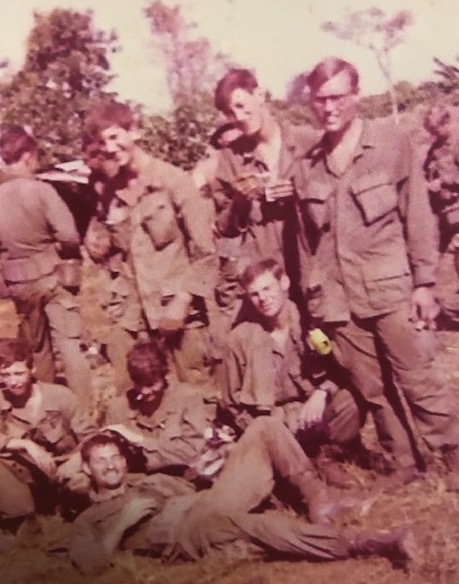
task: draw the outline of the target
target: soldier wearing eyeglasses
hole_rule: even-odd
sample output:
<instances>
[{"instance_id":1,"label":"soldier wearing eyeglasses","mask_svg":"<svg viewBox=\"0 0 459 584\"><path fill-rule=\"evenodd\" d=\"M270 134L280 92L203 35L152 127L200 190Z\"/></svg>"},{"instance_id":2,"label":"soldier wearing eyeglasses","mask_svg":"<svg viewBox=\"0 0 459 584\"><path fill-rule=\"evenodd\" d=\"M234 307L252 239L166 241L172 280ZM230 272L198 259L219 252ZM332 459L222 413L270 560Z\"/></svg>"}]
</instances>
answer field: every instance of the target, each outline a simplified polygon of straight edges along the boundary
<instances>
[{"instance_id":1,"label":"soldier wearing eyeglasses","mask_svg":"<svg viewBox=\"0 0 459 584\"><path fill-rule=\"evenodd\" d=\"M401 480L408 480L416 476L414 458L407 431L392 407L398 390L405 396L419 431L429 448L441 450L450 469L450 488L458 488L459 452L459 423L451 411L451 396L445 384L431 379L434 341L432 331L438 308L433 292L438 258L436 225L430 208L422 173L407 135L390 120L363 120L358 115L359 93L359 74L352 64L337 58L329 58L319 63L308 75L311 105L323 130L322 138L301 161L296 179L299 207L305 227L304 231L314 255L313 269L304 285L322 290L320 317L335 342L336 353L347 368L365 406L373 415L380 440L394 454Z\"/></svg>"}]
</instances>

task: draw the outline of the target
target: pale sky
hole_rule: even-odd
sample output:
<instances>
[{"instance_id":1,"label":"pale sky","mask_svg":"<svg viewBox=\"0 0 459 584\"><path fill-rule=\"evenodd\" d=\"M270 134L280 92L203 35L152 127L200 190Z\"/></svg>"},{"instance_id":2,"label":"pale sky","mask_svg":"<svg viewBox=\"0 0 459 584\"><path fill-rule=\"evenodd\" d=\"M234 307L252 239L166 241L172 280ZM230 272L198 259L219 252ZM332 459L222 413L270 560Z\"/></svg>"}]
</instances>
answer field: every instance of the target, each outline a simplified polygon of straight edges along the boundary
<instances>
[{"instance_id":1,"label":"pale sky","mask_svg":"<svg viewBox=\"0 0 459 584\"><path fill-rule=\"evenodd\" d=\"M367 94L385 91L384 80L370 52L352 43L339 40L319 28L324 20L338 20L347 12L377 5L389 14L401 9L411 9L416 23L409 29L406 42L395 49L393 53L395 82L405 79L414 83L433 78L433 55L451 64L459 53L459 38L455 16L459 13L459 0L167 0L167 4L180 4L187 16L198 24L197 32L211 41L215 49L229 54L239 65L255 69L260 83L276 97L283 97L288 82L294 75L309 69L324 56L337 55L352 62L360 69L362 92ZM117 30L123 51L112 60L114 70L119 76L112 87L124 98L134 99L147 105L152 111L163 112L169 104L161 63L151 49L148 25L142 9L149 4L149 0L4 0L0 5L0 19L2 30L0 36L0 59L8 57L16 67L20 67L24 54L24 41L33 23L32 10L47 11L55 7L66 7L81 11L92 9L95 15L95 23L98 28Z\"/></svg>"}]
</instances>

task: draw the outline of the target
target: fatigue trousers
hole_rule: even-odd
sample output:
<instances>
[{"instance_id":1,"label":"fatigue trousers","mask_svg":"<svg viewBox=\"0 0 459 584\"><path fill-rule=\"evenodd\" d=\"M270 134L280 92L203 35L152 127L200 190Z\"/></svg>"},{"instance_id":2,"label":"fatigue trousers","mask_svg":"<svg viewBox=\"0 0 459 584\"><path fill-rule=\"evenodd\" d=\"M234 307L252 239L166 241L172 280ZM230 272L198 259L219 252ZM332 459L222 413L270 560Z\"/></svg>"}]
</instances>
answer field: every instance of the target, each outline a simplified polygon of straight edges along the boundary
<instances>
[{"instance_id":1,"label":"fatigue trousers","mask_svg":"<svg viewBox=\"0 0 459 584\"><path fill-rule=\"evenodd\" d=\"M358 320L354 318L348 323L335 329L334 338L337 348L337 356L343 366L349 369L352 380L374 418L377 432L382 445L392 452L397 462L402 466L414 463L412 446L407 429L407 421L399 417L392 405L391 391L398 390L405 398L420 434L429 448L434 449L459 446L459 420L452 410L453 398L446 384L433 379L432 370L435 341L433 332L426 330L417 331L413 323L409 321L410 308L407 304L392 312L369 319ZM392 384L384 385L383 361L387 362Z\"/></svg>"},{"instance_id":2,"label":"fatigue trousers","mask_svg":"<svg viewBox=\"0 0 459 584\"><path fill-rule=\"evenodd\" d=\"M76 297L58 284L56 273L34 280L15 283L8 283L8 291L15 304L20 319L19 328L19 337L25 340L33 350L35 370L37 379L53 383L55 376L55 368L52 347L59 353L63 362L68 385L82 400L87 401L91 391L91 381L90 366L80 346L83 325Z\"/></svg>"}]
</instances>

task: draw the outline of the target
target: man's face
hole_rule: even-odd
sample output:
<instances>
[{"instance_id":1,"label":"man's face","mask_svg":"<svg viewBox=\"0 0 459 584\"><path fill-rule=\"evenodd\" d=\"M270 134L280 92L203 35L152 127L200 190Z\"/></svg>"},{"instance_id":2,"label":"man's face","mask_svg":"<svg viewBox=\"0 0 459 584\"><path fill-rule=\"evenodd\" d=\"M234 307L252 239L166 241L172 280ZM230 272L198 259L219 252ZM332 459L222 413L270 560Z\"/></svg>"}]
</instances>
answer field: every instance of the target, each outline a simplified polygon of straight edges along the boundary
<instances>
[{"instance_id":1,"label":"man's face","mask_svg":"<svg viewBox=\"0 0 459 584\"><path fill-rule=\"evenodd\" d=\"M121 486L124 482L127 472L127 462L125 457L120 451L116 444L106 444L95 446L91 449L88 462L84 464L84 469L91 478L98 490L111 489L115 489Z\"/></svg>"},{"instance_id":2,"label":"man's face","mask_svg":"<svg viewBox=\"0 0 459 584\"><path fill-rule=\"evenodd\" d=\"M136 143L136 136L134 130L127 130L119 126L112 126L100 132L101 147L104 154L118 165L119 168L127 166L131 163Z\"/></svg>"},{"instance_id":3,"label":"man's face","mask_svg":"<svg viewBox=\"0 0 459 584\"><path fill-rule=\"evenodd\" d=\"M144 403L149 403L153 402L157 399L162 396L167 386L167 380L163 377L159 377L151 380L151 382L140 385L140 384L135 385L136 392L138 397L138 400Z\"/></svg>"},{"instance_id":4,"label":"man's face","mask_svg":"<svg viewBox=\"0 0 459 584\"><path fill-rule=\"evenodd\" d=\"M236 88L232 93L229 103L229 113L228 118L237 122L244 135L250 136L259 132L262 126L265 107L264 100L257 89L252 93L240 88Z\"/></svg>"},{"instance_id":5,"label":"man's face","mask_svg":"<svg viewBox=\"0 0 459 584\"><path fill-rule=\"evenodd\" d=\"M25 361L17 361L11 365L0 369L0 378L5 390L12 396L19 398L24 398L31 394L32 388L32 381L33 377L32 372L28 365Z\"/></svg>"},{"instance_id":6,"label":"man's face","mask_svg":"<svg viewBox=\"0 0 459 584\"><path fill-rule=\"evenodd\" d=\"M352 85L348 72L342 71L327 81L314 92L311 93L311 101L315 114L323 129L328 133L341 133L346 130L357 115L358 107L358 91Z\"/></svg>"},{"instance_id":7,"label":"man's face","mask_svg":"<svg viewBox=\"0 0 459 584\"><path fill-rule=\"evenodd\" d=\"M271 271L267 271L257 277L247 288L247 293L249 298L257 312L262 316L266 318L274 318L278 316L286 305L288 298L289 280L284 274L279 281Z\"/></svg>"}]
</instances>

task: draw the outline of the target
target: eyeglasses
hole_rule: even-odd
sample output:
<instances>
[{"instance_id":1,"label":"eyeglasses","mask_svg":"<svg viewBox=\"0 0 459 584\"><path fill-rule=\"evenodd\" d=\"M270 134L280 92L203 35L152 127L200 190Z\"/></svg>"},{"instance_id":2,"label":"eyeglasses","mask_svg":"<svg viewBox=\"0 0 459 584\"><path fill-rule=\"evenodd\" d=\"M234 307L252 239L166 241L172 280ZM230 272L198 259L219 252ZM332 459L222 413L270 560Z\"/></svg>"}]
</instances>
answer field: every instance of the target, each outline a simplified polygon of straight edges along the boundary
<instances>
[{"instance_id":1,"label":"eyeglasses","mask_svg":"<svg viewBox=\"0 0 459 584\"><path fill-rule=\"evenodd\" d=\"M316 107L324 107L327 103L327 101L331 102L334 105L338 107L342 106L349 97L356 94L353 92L342 94L335 94L322 96L316 95L312 99Z\"/></svg>"}]
</instances>

